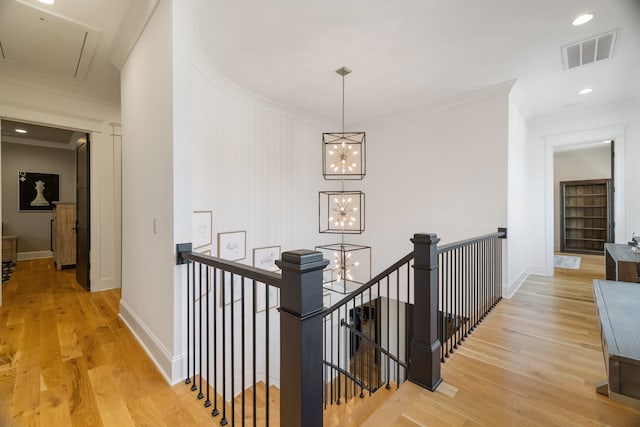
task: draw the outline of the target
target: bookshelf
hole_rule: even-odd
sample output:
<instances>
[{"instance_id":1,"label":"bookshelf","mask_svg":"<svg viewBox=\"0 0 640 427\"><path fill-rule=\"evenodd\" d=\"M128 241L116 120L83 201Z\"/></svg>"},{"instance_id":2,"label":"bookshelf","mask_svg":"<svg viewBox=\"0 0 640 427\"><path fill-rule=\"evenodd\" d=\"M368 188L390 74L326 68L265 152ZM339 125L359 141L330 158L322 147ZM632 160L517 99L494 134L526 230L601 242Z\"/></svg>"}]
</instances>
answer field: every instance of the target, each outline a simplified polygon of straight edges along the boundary
<instances>
[{"instance_id":1,"label":"bookshelf","mask_svg":"<svg viewBox=\"0 0 640 427\"><path fill-rule=\"evenodd\" d=\"M560 183L561 241L561 251L566 252L593 253L603 254L604 244L610 241L610 179L605 179L595 180L565 181Z\"/></svg>"}]
</instances>

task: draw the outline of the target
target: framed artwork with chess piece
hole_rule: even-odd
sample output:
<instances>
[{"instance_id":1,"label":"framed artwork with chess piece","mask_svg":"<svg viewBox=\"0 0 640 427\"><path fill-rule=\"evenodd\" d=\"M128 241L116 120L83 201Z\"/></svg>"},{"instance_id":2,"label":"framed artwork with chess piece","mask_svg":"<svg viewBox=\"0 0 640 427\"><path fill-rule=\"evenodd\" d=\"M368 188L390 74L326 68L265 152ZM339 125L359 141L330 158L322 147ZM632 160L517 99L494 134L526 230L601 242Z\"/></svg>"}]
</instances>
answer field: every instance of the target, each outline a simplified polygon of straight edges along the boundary
<instances>
[{"instance_id":1,"label":"framed artwork with chess piece","mask_svg":"<svg viewBox=\"0 0 640 427\"><path fill-rule=\"evenodd\" d=\"M19 201L19 211L49 211L53 210L53 203L59 201L59 196L60 192L59 185L59 174L54 174L38 173L18 171Z\"/></svg>"}]
</instances>

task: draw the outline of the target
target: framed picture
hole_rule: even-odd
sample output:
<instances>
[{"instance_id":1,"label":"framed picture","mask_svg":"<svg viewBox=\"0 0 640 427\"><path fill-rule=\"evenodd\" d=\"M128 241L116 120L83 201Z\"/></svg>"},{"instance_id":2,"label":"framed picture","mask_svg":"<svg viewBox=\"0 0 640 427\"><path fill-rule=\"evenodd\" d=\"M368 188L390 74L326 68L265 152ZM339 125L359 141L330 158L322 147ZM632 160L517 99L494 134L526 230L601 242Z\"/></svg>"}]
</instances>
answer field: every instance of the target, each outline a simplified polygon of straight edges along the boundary
<instances>
[{"instance_id":1,"label":"framed picture","mask_svg":"<svg viewBox=\"0 0 640 427\"><path fill-rule=\"evenodd\" d=\"M276 260L279 260L280 256L281 250L280 246L269 246L271 247L255 248L253 250L253 266L255 267L274 272L279 270L275 263Z\"/></svg>"},{"instance_id":2,"label":"framed picture","mask_svg":"<svg viewBox=\"0 0 640 427\"><path fill-rule=\"evenodd\" d=\"M269 295L269 309L273 309L279 307L279 289L273 286L267 286L263 283L259 282L256 285L256 291L254 303L256 313L259 313L265 311L267 302L266 295L266 288L268 287Z\"/></svg>"},{"instance_id":3,"label":"framed picture","mask_svg":"<svg viewBox=\"0 0 640 427\"><path fill-rule=\"evenodd\" d=\"M242 279L240 276L233 274L229 272L223 272L224 276L224 300L223 297L223 281L221 278L219 281L219 293L220 307L231 304L232 300L235 304L235 302L240 301L242 297ZM244 284L248 283L246 279Z\"/></svg>"},{"instance_id":4,"label":"framed picture","mask_svg":"<svg viewBox=\"0 0 640 427\"><path fill-rule=\"evenodd\" d=\"M324 292L323 295L323 306L324 308L328 308L331 307L331 292Z\"/></svg>"},{"instance_id":5,"label":"framed picture","mask_svg":"<svg viewBox=\"0 0 640 427\"><path fill-rule=\"evenodd\" d=\"M218 257L230 261L238 261L246 258L246 231L236 231L232 232L218 233Z\"/></svg>"},{"instance_id":6,"label":"framed picture","mask_svg":"<svg viewBox=\"0 0 640 427\"><path fill-rule=\"evenodd\" d=\"M212 211L194 211L192 223L193 231L192 235L193 241L193 249L196 249L204 247L212 243Z\"/></svg>"},{"instance_id":7,"label":"framed picture","mask_svg":"<svg viewBox=\"0 0 640 427\"><path fill-rule=\"evenodd\" d=\"M19 187L19 211L51 211L53 208L53 202L57 202L60 198L59 179L59 174L49 174L18 171Z\"/></svg>"}]
</instances>

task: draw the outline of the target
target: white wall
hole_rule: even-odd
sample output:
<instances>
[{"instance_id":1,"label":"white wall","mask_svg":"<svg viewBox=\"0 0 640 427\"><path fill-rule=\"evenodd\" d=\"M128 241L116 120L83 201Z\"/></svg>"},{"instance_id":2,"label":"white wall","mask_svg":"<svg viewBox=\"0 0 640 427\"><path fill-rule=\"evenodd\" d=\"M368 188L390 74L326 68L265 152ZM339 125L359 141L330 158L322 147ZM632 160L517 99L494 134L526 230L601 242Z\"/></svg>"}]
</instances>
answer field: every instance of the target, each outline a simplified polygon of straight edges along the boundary
<instances>
[{"instance_id":1,"label":"white wall","mask_svg":"<svg viewBox=\"0 0 640 427\"><path fill-rule=\"evenodd\" d=\"M615 204L616 242L624 242L630 238L633 227L640 217L640 170L637 166L637 161L640 157L640 104L632 102L624 102L596 109L568 112L564 114L537 118L529 123L528 147L529 189L528 205L530 210L530 264L536 273L553 275L553 251L554 247L553 212L553 152L555 146L568 146L613 139L616 145L616 199Z\"/></svg>"},{"instance_id":2,"label":"white wall","mask_svg":"<svg viewBox=\"0 0 640 427\"><path fill-rule=\"evenodd\" d=\"M598 145L581 148L573 150L555 152L553 165L554 171L554 250L559 251L561 246L560 241L560 182L567 181L598 179L607 179L611 178L611 149L610 144L604 144L598 143Z\"/></svg>"},{"instance_id":3,"label":"white wall","mask_svg":"<svg viewBox=\"0 0 640 427\"><path fill-rule=\"evenodd\" d=\"M358 128L367 132L367 175L364 180L347 183L347 189L362 189L366 194L366 232L360 236L349 236L348 241L372 246L373 275L413 250L409 239L417 232L437 233L443 244L498 231L498 227L507 227L507 177L508 101L510 84L500 87L483 98L439 110L412 112L380 122L370 123Z\"/></svg>"},{"instance_id":4,"label":"white wall","mask_svg":"<svg viewBox=\"0 0 640 427\"><path fill-rule=\"evenodd\" d=\"M507 248L507 283L503 295L510 298L530 272L529 268L528 241L527 231L529 219L529 212L526 207L528 179L526 164L526 152L527 126L517 104L517 86L514 91L510 94L508 120L509 145L508 152L508 234L506 242Z\"/></svg>"},{"instance_id":5,"label":"white wall","mask_svg":"<svg viewBox=\"0 0 640 427\"><path fill-rule=\"evenodd\" d=\"M332 237L318 234L318 191L334 184L325 182L322 176L321 140L323 129L321 124L315 123L234 86L202 61L193 68L194 120L193 174L193 190L194 210L213 210L213 245L202 250L211 249L213 254L217 254L216 233L240 230L246 231L247 243L246 264L252 265L252 248L279 245L283 251L305 248L311 249L320 242Z\"/></svg>"},{"instance_id":6,"label":"white wall","mask_svg":"<svg viewBox=\"0 0 640 427\"><path fill-rule=\"evenodd\" d=\"M122 183L122 296L120 314L145 347L169 381L173 382L180 355L175 353L174 319L180 319L174 311L174 286L179 285L174 278L175 262L174 235L174 140L173 83L174 73L172 1L161 1L158 5L121 71L122 129Z\"/></svg>"},{"instance_id":7,"label":"white wall","mask_svg":"<svg viewBox=\"0 0 640 427\"><path fill-rule=\"evenodd\" d=\"M253 266L253 249L268 246L280 246L282 251L301 249L312 249L317 245L335 240L336 236L319 235L318 230L318 192L327 185L322 176L321 140L324 125L306 119L300 115L239 88L219 73L199 50L192 70L194 134L192 160L193 210L213 211L212 244L196 250L218 254L217 233L242 230L246 232L246 257L239 262ZM280 368L279 317L275 310L271 310L270 335L270 382L278 385ZM258 379L264 379L265 369L264 353L259 352L257 361ZM257 348L264 348L264 336L258 334ZM251 335L247 334L247 348L251 347ZM257 322L265 321L262 314Z\"/></svg>"},{"instance_id":8,"label":"white wall","mask_svg":"<svg viewBox=\"0 0 640 427\"><path fill-rule=\"evenodd\" d=\"M82 82L64 83L31 78L25 75L7 72L3 70L0 74L0 117L4 118L72 129L90 133L91 143L91 251L90 255L91 271L91 291L120 287L120 220L119 209L120 191L117 174L120 162L119 153L111 135L112 131L111 123L120 121L120 110L118 105L114 105L108 100L94 98L92 90L82 91Z\"/></svg>"}]
</instances>

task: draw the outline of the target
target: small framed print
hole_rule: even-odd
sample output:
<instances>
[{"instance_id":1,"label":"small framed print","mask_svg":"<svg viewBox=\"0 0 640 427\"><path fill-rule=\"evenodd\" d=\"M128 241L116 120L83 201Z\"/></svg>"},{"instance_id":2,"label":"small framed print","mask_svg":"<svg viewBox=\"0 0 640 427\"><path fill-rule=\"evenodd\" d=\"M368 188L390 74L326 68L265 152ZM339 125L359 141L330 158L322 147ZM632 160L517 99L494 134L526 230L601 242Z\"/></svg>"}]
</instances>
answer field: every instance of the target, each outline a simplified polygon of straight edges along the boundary
<instances>
[{"instance_id":1,"label":"small framed print","mask_svg":"<svg viewBox=\"0 0 640 427\"><path fill-rule=\"evenodd\" d=\"M246 231L236 231L232 232L218 233L218 257L230 261L238 261L246 258Z\"/></svg>"},{"instance_id":2,"label":"small framed print","mask_svg":"<svg viewBox=\"0 0 640 427\"><path fill-rule=\"evenodd\" d=\"M279 259L281 250L280 246L269 246L271 247L253 248L253 266L259 268L270 271L275 272L280 270L274 262Z\"/></svg>"},{"instance_id":3,"label":"small framed print","mask_svg":"<svg viewBox=\"0 0 640 427\"><path fill-rule=\"evenodd\" d=\"M259 313L265 311L267 303L266 291L265 288L268 288L269 294L269 309L273 309L279 307L279 289L273 286L266 286L265 283L257 282L256 285L256 291L254 303L256 313Z\"/></svg>"},{"instance_id":4,"label":"small framed print","mask_svg":"<svg viewBox=\"0 0 640 427\"><path fill-rule=\"evenodd\" d=\"M331 292L324 292L323 295L323 306L325 309L331 307Z\"/></svg>"},{"instance_id":5,"label":"small framed print","mask_svg":"<svg viewBox=\"0 0 640 427\"><path fill-rule=\"evenodd\" d=\"M234 303L242 300L242 279L240 276L233 274L229 272L223 272L224 276L224 282L221 278L219 281L219 289L220 307L231 304L232 300ZM224 299L223 296L223 281L224 283Z\"/></svg>"},{"instance_id":6,"label":"small framed print","mask_svg":"<svg viewBox=\"0 0 640 427\"><path fill-rule=\"evenodd\" d=\"M192 224L193 230L192 236L193 240L193 249L201 248L212 244L212 211L194 211L193 214Z\"/></svg>"}]
</instances>

